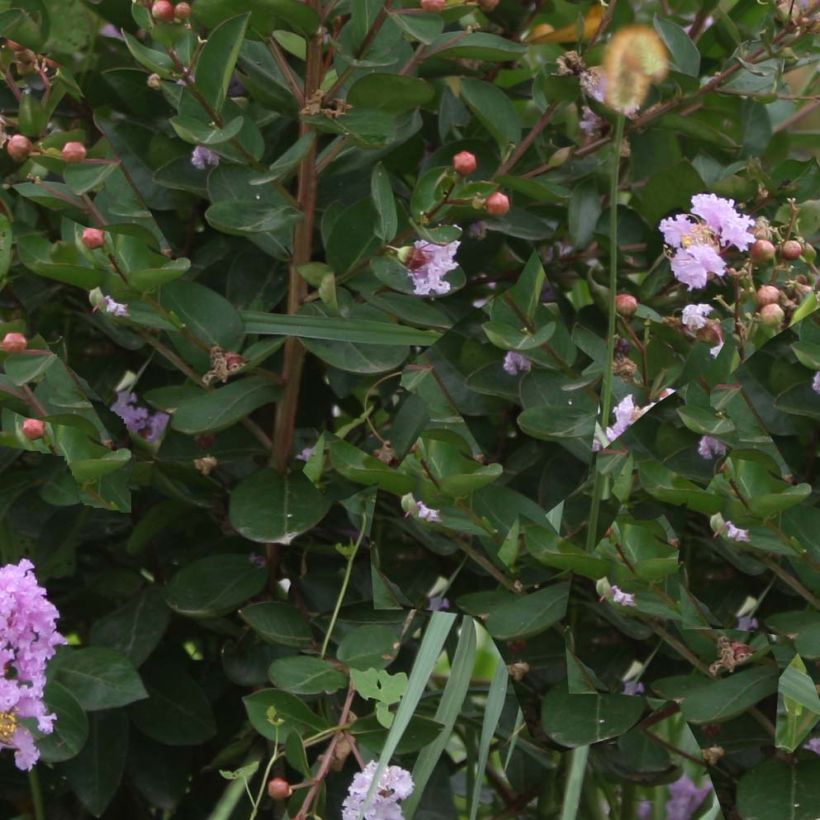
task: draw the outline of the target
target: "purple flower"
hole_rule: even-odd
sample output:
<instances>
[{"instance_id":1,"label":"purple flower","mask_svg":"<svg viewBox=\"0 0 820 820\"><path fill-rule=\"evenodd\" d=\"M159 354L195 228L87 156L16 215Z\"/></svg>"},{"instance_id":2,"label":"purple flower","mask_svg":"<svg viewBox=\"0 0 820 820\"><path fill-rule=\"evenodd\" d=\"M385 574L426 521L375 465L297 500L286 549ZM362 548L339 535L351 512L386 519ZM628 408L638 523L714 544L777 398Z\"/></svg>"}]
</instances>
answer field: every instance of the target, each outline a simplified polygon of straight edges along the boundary
<instances>
[{"instance_id":1,"label":"purple flower","mask_svg":"<svg viewBox=\"0 0 820 820\"><path fill-rule=\"evenodd\" d=\"M503 368L506 373L513 376L523 372L529 372L531 368L531 361L528 357L513 351L508 351L505 355L503 363Z\"/></svg>"},{"instance_id":2,"label":"purple flower","mask_svg":"<svg viewBox=\"0 0 820 820\"><path fill-rule=\"evenodd\" d=\"M737 619L736 629L744 631L752 631L758 628L758 620L751 616L742 616Z\"/></svg>"},{"instance_id":3,"label":"purple flower","mask_svg":"<svg viewBox=\"0 0 820 820\"><path fill-rule=\"evenodd\" d=\"M644 684L639 681L625 681L623 684L623 694L630 696L638 696L643 694L645 690Z\"/></svg>"},{"instance_id":4,"label":"purple flower","mask_svg":"<svg viewBox=\"0 0 820 820\"><path fill-rule=\"evenodd\" d=\"M728 521L724 524L725 536L729 539L741 542L749 542L749 534L748 530L743 529L736 527L732 522Z\"/></svg>"},{"instance_id":5,"label":"purple flower","mask_svg":"<svg viewBox=\"0 0 820 820\"><path fill-rule=\"evenodd\" d=\"M214 167L219 166L220 158L217 153L202 145L197 145L192 151L190 160L192 165L199 170L204 170L208 167Z\"/></svg>"},{"instance_id":6,"label":"purple flower","mask_svg":"<svg viewBox=\"0 0 820 820\"><path fill-rule=\"evenodd\" d=\"M119 317L127 317L129 313L128 305L117 302L110 296L105 295L100 303L100 308L107 314Z\"/></svg>"},{"instance_id":7,"label":"purple flower","mask_svg":"<svg viewBox=\"0 0 820 820\"><path fill-rule=\"evenodd\" d=\"M362 815L362 810L378 767L376 761L371 761L363 770L355 775L351 783L342 807L342 820L358 820L361 814L363 820L402 820L403 814L398 802L407 798L412 794L414 786L410 773L398 766L387 766L380 778L368 807Z\"/></svg>"},{"instance_id":8,"label":"purple flower","mask_svg":"<svg viewBox=\"0 0 820 820\"><path fill-rule=\"evenodd\" d=\"M306 462L313 456L315 449L315 445L313 446L309 446L304 448L296 455L296 459L301 461Z\"/></svg>"},{"instance_id":9,"label":"purple flower","mask_svg":"<svg viewBox=\"0 0 820 820\"><path fill-rule=\"evenodd\" d=\"M680 214L663 220L659 223L659 228L663 234L666 244L674 248L679 248L691 240L698 225L688 214Z\"/></svg>"},{"instance_id":10,"label":"purple flower","mask_svg":"<svg viewBox=\"0 0 820 820\"><path fill-rule=\"evenodd\" d=\"M698 454L703 458L709 460L726 454L727 450L726 446L719 440L707 435L701 437L698 446Z\"/></svg>"},{"instance_id":11,"label":"purple flower","mask_svg":"<svg viewBox=\"0 0 820 820\"><path fill-rule=\"evenodd\" d=\"M579 128L588 138L596 137L603 134L607 121L587 106L583 106L579 123Z\"/></svg>"},{"instance_id":12,"label":"purple flower","mask_svg":"<svg viewBox=\"0 0 820 820\"><path fill-rule=\"evenodd\" d=\"M692 213L702 218L708 227L717 235L722 246L733 245L740 251L745 251L755 240L752 230L755 224L752 218L741 214L736 210L734 200L721 198L713 194L700 194L692 197L691 208Z\"/></svg>"},{"instance_id":13,"label":"purple flower","mask_svg":"<svg viewBox=\"0 0 820 820\"><path fill-rule=\"evenodd\" d=\"M693 244L686 247L682 247L677 250L671 261L672 272L679 281L687 286L689 290L698 289L705 287L710 273L721 277L725 274L726 264L713 246L705 244Z\"/></svg>"},{"instance_id":14,"label":"purple flower","mask_svg":"<svg viewBox=\"0 0 820 820\"><path fill-rule=\"evenodd\" d=\"M432 611L445 611L450 609L450 602L446 597L440 596L431 596L428 601L428 608Z\"/></svg>"},{"instance_id":15,"label":"purple flower","mask_svg":"<svg viewBox=\"0 0 820 820\"><path fill-rule=\"evenodd\" d=\"M417 510L416 514L419 519L432 523L440 522L440 511L436 509L427 507L422 501L417 501Z\"/></svg>"},{"instance_id":16,"label":"purple flower","mask_svg":"<svg viewBox=\"0 0 820 820\"><path fill-rule=\"evenodd\" d=\"M126 391L118 391L116 400L109 408L122 419L129 431L140 436L150 443L156 442L163 434L170 419L169 415L161 411L152 414L148 409L137 404L137 394Z\"/></svg>"},{"instance_id":17,"label":"purple flower","mask_svg":"<svg viewBox=\"0 0 820 820\"><path fill-rule=\"evenodd\" d=\"M629 593L622 591L618 586L614 585L611 588L613 603L628 607L632 607L636 606L634 594Z\"/></svg>"},{"instance_id":18,"label":"purple flower","mask_svg":"<svg viewBox=\"0 0 820 820\"><path fill-rule=\"evenodd\" d=\"M407 262L407 267L413 283L415 295L428 295L432 294L441 295L448 293L451 288L451 284L443 279L446 274L457 267L455 256L460 244L459 240L444 244L437 244L418 239L414 244L414 248Z\"/></svg>"},{"instance_id":19,"label":"purple flower","mask_svg":"<svg viewBox=\"0 0 820 820\"><path fill-rule=\"evenodd\" d=\"M682 316L682 321L684 325L689 331L694 332L701 329L707 325L707 318L714 310L709 304L690 304L683 309Z\"/></svg>"},{"instance_id":20,"label":"purple flower","mask_svg":"<svg viewBox=\"0 0 820 820\"><path fill-rule=\"evenodd\" d=\"M38 585L31 562L23 558L18 564L8 564L0 568L0 674L0 748L15 749L15 765L22 770L30 770L38 760L39 754L30 731L20 723L21 719L34 719L42 734L52 733L55 716L47 712L43 701L47 662L53 657L56 646L65 643L65 639L55 630L59 612L47 599L45 589Z\"/></svg>"},{"instance_id":21,"label":"purple flower","mask_svg":"<svg viewBox=\"0 0 820 820\"><path fill-rule=\"evenodd\" d=\"M812 388L814 392L820 394L820 370L814 376L812 382Z\"/></svg>"},{"instance_id":22,"label":"purple flower","mask_svg":"<svg viewBox=\"0 0 820 820\"><path fill-rule=\"evenodd\" d=\"M806 743L804 743L802 748L812 752L815 754L820 755L820 736L809 739Z\"/></svg>"},{"instance_id":23,"label":"purple flower","mask_svg":"<svg viewBox=\"0 0 820 820\"><path fill-rule=\"evenodd\" d=\"M698 788L687 775L683 775L680 779L668 786L670 798L666 804L666 820L689 820L701 805L712 788L710 783L702 787Z\"/></svg>"},{"instance_id":24,"label":"purple flower","mask_svg":"<svg viewBox=\"0 0 820 820\"><path fill-rule=\"evenodd\" d=\"M653 809L652 801L644 799L639 802L637 809L637 816L638 820L648 820L652 817Z\"/></svg>"}]
</instances>

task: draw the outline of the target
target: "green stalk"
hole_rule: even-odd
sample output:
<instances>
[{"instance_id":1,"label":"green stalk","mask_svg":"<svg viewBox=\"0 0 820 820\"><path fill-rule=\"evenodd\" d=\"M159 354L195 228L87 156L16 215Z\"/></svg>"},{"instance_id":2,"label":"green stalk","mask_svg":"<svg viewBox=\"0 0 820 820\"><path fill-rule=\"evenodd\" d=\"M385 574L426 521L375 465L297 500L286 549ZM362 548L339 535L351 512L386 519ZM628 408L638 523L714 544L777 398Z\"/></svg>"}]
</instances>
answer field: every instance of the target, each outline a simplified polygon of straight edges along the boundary
<instances>
[{"instance_id":1,"label":"green stalk","mask_svg":"<svg viewBox=\"0 0 820 820\"><path fill-rule=\"evenodd\" d=\"M615 352L616 312L618 249L618 220L617 216L619 183L620 153L624 129L624 115L619 113L616 121L613 145L614 153L610 173L610 212L609 235L610 250L609 259L609 291L607 345L607 353L602 386L600 423L602 428L606 430L612 407L613 361ZM598 456L593 459L595 474L588 524L587 539L587 550L592 551L596 545L597 527L605 479L597 467Z\"/></svg>"},{"instance_id":2,"label":"green stalk","mask_svg":"<svg viewBox=\"0 0 820 820\"><path fill-rule=\"evenodd\" d=\"M589 751L589 746L580 746L567 753L569 763L567 771L560 820L574 820L578 816L582 787L584 782Z\"/></svg>"},{"instance_id":3,"label":"green stalk","mask_svg":"<svg viewBox=\"0 0 820 820\"><path fill-rule=\"evenodd\" d=\"M45 820L45 813L42 792L40 784L39 777L36 766L30 770L28 774L30 789L33 805L35 820Z\"/></svg>"}]
</instances>

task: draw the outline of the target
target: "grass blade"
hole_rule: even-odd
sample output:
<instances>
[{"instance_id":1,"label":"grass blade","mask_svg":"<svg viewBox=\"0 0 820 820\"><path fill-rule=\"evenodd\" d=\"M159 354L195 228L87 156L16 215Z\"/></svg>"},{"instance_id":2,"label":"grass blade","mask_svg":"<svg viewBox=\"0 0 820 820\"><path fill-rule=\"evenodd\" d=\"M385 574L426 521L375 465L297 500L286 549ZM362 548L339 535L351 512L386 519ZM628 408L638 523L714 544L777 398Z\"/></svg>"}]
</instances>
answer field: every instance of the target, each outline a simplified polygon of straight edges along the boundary
<instances>
[{"instance_id":1,"label":"grass blade","mask_svg":"<svg viewBox=\"0 0 820 820\"><path fill-rule=\"evenodd\" d=\"M415 712L456 617L453 613L435 612L431 616L411 671L406 691L400 703L388 734L367 796L360 810L358 820L362 820L363 815L367 810L377 789L378 784Z\"/></svg>"},{"instance_id":2,"label":"grass blade","mask_svg":"<svg viewBox=\"0 0 820 820\"><path fill-rule=\"evenodd\" d=\"M420 801L430 777L451 736L453 728L458 717L469 686L474 666L476 646L476 629L472 618L465 616L462 622L462 629L448 680L435 715L435 720L443 724L441 731L433 743L420 751L412 772L415 789L414 793L403 805L406 817L411 820Z\"/></svg>"},{"instance_id":3,"label":"grass blade","mask_svg":"<svg viewBox=\"0 0 820 820\"><path fill-rule=\"evenodd\" d=\"M581 790L584 778L589 750L589 746L581 746L570 752L570 765L565 786L563 803L560 820L575 820L579 807Z\"/></svg>"},{"instance_id":4,"label":"grass blade","mask_svg":"<svg viewBox=\"0 0 820 820\"><path fill-rule=\"evenodd\" d=\"M501 714L505 702L508 683L508 674L506 666L499 656L495 673L489 689L481 732L479 746L475 780L470 805L469 820L476 820L478 812L481 788L484 778L484 772L488 761L490 748Z\"/></svg>"}]
</instances>

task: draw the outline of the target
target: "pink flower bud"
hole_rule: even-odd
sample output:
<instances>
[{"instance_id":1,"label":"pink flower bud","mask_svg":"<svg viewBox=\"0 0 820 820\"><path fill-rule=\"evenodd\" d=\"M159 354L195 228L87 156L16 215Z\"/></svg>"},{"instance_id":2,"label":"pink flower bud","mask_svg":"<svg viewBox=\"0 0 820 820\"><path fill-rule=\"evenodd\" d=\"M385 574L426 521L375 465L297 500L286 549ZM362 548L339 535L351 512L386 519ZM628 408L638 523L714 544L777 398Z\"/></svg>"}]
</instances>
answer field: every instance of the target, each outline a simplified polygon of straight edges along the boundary
<instances>
[{"instance_id":1,"label":"pink flower bud","mask_svg":"<svg viewBox=\"0 0 820 820\"><path fill-rule=\"evenodd\" d=\"M753 243L750 251L750 255L753 262L758 265L766 263L770 261L774 258L776 250L773 244L767 239L759 239Z\"/></svg>"},{"instance_id":2,"label":"pink flower bud","mask_svg":"<svg viewBox=\"0 0 820 820\"><path fill-rule=\"evenodd\" d=\"M156 0L151 7L151 13L154 20L168 23L173 22L175 14L174 7L169 0Z\"/></svg>"},{"instance_id":3,"label":"pink flower bud","mask_svg":"<svg viewBox=\"0 0 820 820\"><path fill-rule=\"evenodd\" d=\"M440 13L445 8L446 0L421 0L420 4L423 11L431 13Z\"/></svg>"},{"instance_id":4,"label":"pink flower bud","mask_svg":"<svg viewBox=\"0 0 820 820\"><path fill-rule=\"evenodd\" d=\"M187 2L181 2L176 5L174 10L176 19L180 21L187 21L191 17L192 11L191 5Z\"/></svg>"},{"instance_id":5,"label":"pink flower bud","mask_svg":"<svg viewBox=\"0 0 820 820\"><path fill-rule=\"evenodd\" d=\"M633 295L625 293L616 294L615 302L616 310L619 315L626 317L630 317L634 315L638 306L638 301Z\"/></svg>"},{"instance_id":6,"label":"pink flower bud","mask_svg":"<svg viewBox=\"0 0 820 820\"><path fill-rule=\"evenodd\" d=\"M778 327L782 324L785 315L783 310L779 304L766 304L760 309L759 314L761 320L763 324L769 327Z\"/></svg>"},{"instance_id":7,"label":"pink flower bud","mask_svg":"<svg viewBox=\"0 0 820 820\"><path fill-rule=\"evenodd\" d=\"M72 141L66 143L63 147L61 153L62 159L67 162L72 163L82 162L86 157L87 151L82 142Z\"/></svg>"},{"instance_id":8,"label":"pink flower bud","mask_svg":"<svg viewBox=\"0 0 820 820\"><path fill-rule=\"evenodd\" d=\"M23 421L22 430L24 436L29 440L37 440L43 437L45 430L45 422L39 419L28 418Z\"/></svg>"},{"instance_id":9,"label":"pink flower bud","mask_svg":"<svg viewBox=\"0 0 820 820\"><path fill-rule=\"evenodd\" d=\"M105 233L103 230L96 228L86 228L83 230L81 242L89 249L97 249L102 247L105 242Z\"/></svg>"},{"instance_id":10,"label":"pink flower bud","mask_svg":"<svg viewBox=\"0 0 820 820\"><path fill-rule=\"evenodd\" d=\"M268 783L267 790L270 797L275 800L283 800L289 797L293 794L293 790L288 781L280 777L272 778Z\"/></svg>"},{"instance_id":11,"label":"pink flower bud","mask_svg":"<svg viewBox=\"0 0 820 820\"><path fill-rule=\"evenodd\" d=\"M510 201L508 196L500 192L495 192L488 197L485 204L485 208L488 213L495 216L502 216L509 212L510 208Z\"/></svg>"},{"instance_id":12,"label":"pink flower bud","mask_svg":"<svg viewBox=\"0 0 820 820\"><path fill-rule=\"evenodd\" d=\"M780 246L780 254L782 258L788 261L792 261L796 260L801 256L803 249L802 244L796 240L788 240Z\"/></svg>"},{"instance_id":13,"label":"pink flower bud","mask_svg":"<svg viewBox=\"0 0 820 820\"><path fill-rule=\"evenodd\" d=\"M19 353L27 349L28 342L26 336L18 332L10 332L5 335L0 345L0 349L7 353Z\"/></svg>"},{"instance_id":14,"label":"pink flower bud","mask_svg":"<svg viewBox=\"0 0 820 820\"><path fill-rule=\"evenodd\" d=\"M10 157L17 162L24 162L29 156L32 149L32 143L27 137L21 134L15 134L7 141L6 149Z\"/></svg>"},{"instance_id":15,"label":"pink flower bud","mask_svg":"<svg viewBox=\"0 0 820 820\"><path fill-rule=\"evenodd\" d=\"M460 176L467 176L473 173L477 167L477 161L475 155L468 151L463 151L454 155L452 160L454 169Z\"/></svg>"},{"instance_id":16,"label":"pink flower bud","mask_svg":"<svg viewBox=\"0 0 820 820\"><path fill-rule=\"evenodd\" d=\"M759 307L763 307L767 305L778 304L780 297L780 291L775 287L771 285L764 285L759 288L756 293L756 302Z\"/></svg>"}]
</instances>

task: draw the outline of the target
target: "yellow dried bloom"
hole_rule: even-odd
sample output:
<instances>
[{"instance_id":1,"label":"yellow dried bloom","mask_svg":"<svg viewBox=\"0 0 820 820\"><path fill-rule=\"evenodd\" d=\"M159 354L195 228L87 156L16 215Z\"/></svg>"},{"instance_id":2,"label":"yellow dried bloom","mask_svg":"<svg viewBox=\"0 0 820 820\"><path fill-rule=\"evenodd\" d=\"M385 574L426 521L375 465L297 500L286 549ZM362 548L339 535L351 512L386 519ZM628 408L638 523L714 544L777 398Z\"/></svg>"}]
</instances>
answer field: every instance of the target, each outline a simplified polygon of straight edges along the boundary
<instances>
[{"instance_id":1,"label":"yellow dried bloom","mask_svg":"<svg viewBox=\"0 0 820 820\"><path fill-rule=\"evenodd\" d=\"M605 96L606 103L617 111L628 114L637 110L646 99L651 84L663 81L668 71L668 53L661 39L652 29L645 26L636 25L622 28L613 36L607 48L604 60L604 71L606 79Z\"/></svg>"}]
</instances>

